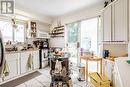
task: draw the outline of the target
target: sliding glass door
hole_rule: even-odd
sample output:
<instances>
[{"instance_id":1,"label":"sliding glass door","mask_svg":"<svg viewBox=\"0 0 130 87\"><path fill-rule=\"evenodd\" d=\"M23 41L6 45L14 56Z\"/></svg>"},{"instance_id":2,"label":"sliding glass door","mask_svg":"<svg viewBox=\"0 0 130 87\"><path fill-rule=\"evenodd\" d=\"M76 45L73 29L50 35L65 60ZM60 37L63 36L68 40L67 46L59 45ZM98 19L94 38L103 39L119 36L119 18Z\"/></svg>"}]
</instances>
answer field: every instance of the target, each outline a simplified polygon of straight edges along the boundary
<instances>
[{"instance_id":1,"label":"sliding glass door","mask_svg":"<svg viewBox=\"0 0 130 87\"><path fill-rule=\"evenodd\" d=\"M85 52L93 52L96 56L98 53L98 45L97 47L98 43L98 18L91 18L93 19L89 19L87 20L81 21L81 49Z\"/></svg>"},{"instance_id":2,"label":"sliding glass door","mask_svg":"<svg viewBox=\"0 0 130 87\"><path fill-rule=\"evenodd\" d=\"M80 50L79 46L80 48L79 44L80 46L79 41L80 43L79 38L80 34L79 36L80 32L79 34L80 30L80 22L76 22L74 23L68 24L66 25L67 37L67 50L70 54L71 55L70 60L74 65L77 65L79 62L79 48Z\"/></svg>"},{"instance_id":3,"label":"sliding glass door","mask_svg":"<svg viewBox=\"0 0 130 87\"><path fill-rule=\"evenodd\" d=\"M99 24L98 26L98 17L94 18L93 18L86 20L84 20L79 22L71 23L66 25L66 30L67 34L66 35L67 39L66 37L67 41L67 50L71 55L70 60L71 62L76 64L77 66L80 62L81 63L80 55L81 56L83 54L85 54L93 52L94 55L97 55L98 53L98 28Z\"/></svg>"}]
</instances>

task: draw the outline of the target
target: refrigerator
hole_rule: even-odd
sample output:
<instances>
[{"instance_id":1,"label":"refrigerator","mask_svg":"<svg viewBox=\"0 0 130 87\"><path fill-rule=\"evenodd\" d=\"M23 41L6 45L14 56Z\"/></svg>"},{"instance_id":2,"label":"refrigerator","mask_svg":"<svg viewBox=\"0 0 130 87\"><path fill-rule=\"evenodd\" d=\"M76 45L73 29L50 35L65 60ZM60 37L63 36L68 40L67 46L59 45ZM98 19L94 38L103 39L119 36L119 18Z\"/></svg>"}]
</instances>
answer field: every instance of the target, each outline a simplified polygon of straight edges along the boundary
<instances>
[{"instance_id":1,"label":"refrigerator","mask_svg":"<svg viewBox=\"0 0 130 87\"><path fill-rule=\"evenodd\" d=\"M4 47L2 38L2 34L0 30L0 74L1 74L4 63L5 60L4 55Z\"/></svg>"}]
</instances>

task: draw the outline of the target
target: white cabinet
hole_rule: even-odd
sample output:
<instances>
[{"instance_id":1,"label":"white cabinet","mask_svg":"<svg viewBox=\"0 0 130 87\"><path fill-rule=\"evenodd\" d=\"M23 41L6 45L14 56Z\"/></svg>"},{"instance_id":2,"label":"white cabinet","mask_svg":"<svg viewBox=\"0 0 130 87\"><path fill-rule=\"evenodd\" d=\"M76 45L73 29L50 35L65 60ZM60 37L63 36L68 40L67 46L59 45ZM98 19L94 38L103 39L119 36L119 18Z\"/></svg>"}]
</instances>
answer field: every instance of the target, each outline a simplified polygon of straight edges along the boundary
<instances>
[{"instance_id":1,"label":"white cabinet","mask_svg":"<svg viewBox=\"0 0 130 87\"><path fill-rule=\"evenodd\" d=\"M36 51L29 51L14 53L5 53L5 58L7 62L9 70L9 75L5 77L2 79L1 77L0 79L0 83L4 82L5 81L7 81L7 82L17 78L21 75L25 74L26 73L27 74L31 71L32 72L39 68L39 50L34 50ZM32 69L29 69L28 66L28 59L30 54L31 54L33 61L33 65ZM3 82L2 80L4 79L4 80Z\"/></svg>"},{"instance_id":2,"label":"white cabinet","mask_svg":"<svg viewBox=\"0 0 130 87\"><path fill-rule=\"evenodd\" d=\"M28 65L28 60L30 53L32 56L32 51L27 51L29 52L22 52L20 55L20 65L21 73L25 73L29 71L28 67L27 63Z\"/></svg>"},{"instance_id":3,"label":"white cabinet","mask_svg":"<svg viewBox=\"0 0 130 87\"><path fill-rule=\"evenodd\" d=\"M14 77L20 74L19 67L19 63L18 62L19 58L19 54L17 53L13 53L15 54L7 54L5 55L7 63L9 67L9 75L8 76L4 78L6 80Z\"/></svg>"},{"instance_id":4,"label":"white cabinet","mask_svg":"<svg viewBox=\"0 0 130 87\"><path fill-rule=\"evenodd\" d=\"M114 21L113 19L114 26L113 24L114 34L113 32L114 40L117 41L128 41L128 9L127 5L128 7L127 2L129 1L125 0L119 0L113 4L113 17Z\"/></svg>"},{"instance_id":5,"label":"white cabinet","mask_svg":"<svg viewBox=\"0 0 130 87\"><path fill-rule=\"evenodd\" d=\"M123 87L121 83L122 83L121 80L121 79L118 72L116 65L114 68L113 79L113 87Z\"/></svg>"},{"instance_id":6,"label":"white cabinet","mask_svg":"<svg viewBox=\"0 0 130 87\"><path fill-rule=\"evenodd\" d=\"M130 41L130 0L129 3L129 7L128 5L129 9L129 12L128 10L129 13L128 12L129 15L129 38L128 38Z\"/></svg>"},{"instance_id":7,"label":"white cabinet","mask_svg":"<svg viewBox=\"0 0 130 87\"><path fill-rule=\"evenodd\" d=\"M112 26L111 28L112 24L112 18L111 20L112 14L112 6L110 6L106 8L103 12L103 30L104 28L103 33L103 40L106 41L111 41L112 37L111 39L111 32Z\"/></svg>"},{"instance_id":8,"label":"white cabinet","mask_svg":"<svg viewBox=\"0 0 130 87\"><path fill-rule=\"evenodd\" d=\"M38 69L39 67L39 61L40 63L39 58L39 51L33 51L33 57L34 69Z\"/></svg>"},{"instance_id":9,"label":"white cabinet","mask_svg":"<svg viewBox=\"0 0 130 87\"><path fill-rule=\"evenodd\" d=\"M103 41L128 41L128 33L129 35L128 30L128 17L129 19L128 14L128 4L127 6L128 0L118 0L116 1L112 4L104 9L103 12L103 39L104 37Z\"/></svg>"},{"instance_id":10,"label":"white cabinet","mask_svg":"<svg viewBox=\"0 0 130 87\"><path fill-rule=\"evenodd\" d=\"M114 62L113 62L109 60L103 60L103 76L107 76L108 79L112 81L113 81L113 72L114 66Z\"/></svg>"}]
</instances>

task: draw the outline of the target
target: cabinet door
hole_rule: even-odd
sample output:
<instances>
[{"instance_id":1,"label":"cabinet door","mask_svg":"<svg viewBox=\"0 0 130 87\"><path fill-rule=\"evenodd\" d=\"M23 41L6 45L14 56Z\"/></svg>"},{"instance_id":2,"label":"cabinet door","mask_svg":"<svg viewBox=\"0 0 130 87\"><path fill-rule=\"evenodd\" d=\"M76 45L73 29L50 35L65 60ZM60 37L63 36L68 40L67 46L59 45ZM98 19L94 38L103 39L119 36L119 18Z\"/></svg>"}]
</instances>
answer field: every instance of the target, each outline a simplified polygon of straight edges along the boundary
<instances>
[{"instance_id":1,"label":"cabinet door","mask_svg":"<svg viewBox=\"0 0 130 87\"><path fill-rule=\"evenodd\" d=\"M5 57L6 55L6 59L9 69L9 75L8 76L4 78L6 80L14 77L18 75L20 75L19 70L20 66L19 68L18 58L19 60L19 54L17 53L15 54L6 54Z\"/></svg>"},{"instance_id":2,"label":"cabinet door","mask_svg":"<svg viewBox=\"0 0 130 87\"><path fill-rule=\"evenodd\" d=\"M112 37L111 39L112 35L111 37L112 34L112 30L111 32L112 28L112 18L111 20L112 14L112 6L110 6L106 8L103 12L103 41L111 41Z\"/></svg>"},{"instance_id":3,"label":"cabinet door","mask_svg":"<svg viewBox=\"0 0 130 87\"><path fill-rule=\"evenodd\" d=\"M114 64L113 63L106 60L104 60L103 63L103 74L105 77L106 75L108 79L112 81L113 79L113 72Z\"/></svg>"},{"instance_id":4,"label":"cabinet door","mask_svg":"<svg viewBox=\"0 0 130 87\"><path fill-rule=\"evenodd\" d=\"M118 0L117 2L113 4L113 14L114 18L113 16L114 20L114 28L113 26L114 31L113 35L114 37L114 41L128 41L128 14L127 16L128 13L127 0Z\"/></svg>"},{"instance_id":5,"label":"cabinet door","mask_svg":"<svg viewBox=\"0 0 130 87\"><path fill-rule=\"evenodd\" d=\"M105 71L106 69L106 74L109 80L110 79L112 82L113 70L113 64L111 62L107 62L106 67Z\"/></svg>"},{"instance_id":6,"label":"cabinet door","mask_svg":"<svg viewBox=\"0 0 130 87\"><path fill-rule=\"evenodd\" d=\"M27 63L28 65L28 59L30 54L32 54L31 50L30 52L24 52L20 54L20 61L21 73L27 73L25 72L29 71L28 67Z\"/></svg>"},{"instance_id":7,"label":"cabinet door","mask_svg":"<svg viewBox=\"0 0 130 87\"><path fill-rule=\"evenodd\" d=\"M38 69L39 67L39 61L40 63L39 56L39 51L34 51L33 53L33 57L34 69Z\"/></svg>"},{"instance_id":8,"label":"cabinet door","mask_svg":"<svg viewBox=\"0 0 130 87\"><path fill-rule=\"evenodd\" d=\"M114 84L113 87L123 87L121 81L121 79L118 72L116 67L114 67L114 76L113 80L114 78L113 83Z\"/></svg>"}]
</instances>

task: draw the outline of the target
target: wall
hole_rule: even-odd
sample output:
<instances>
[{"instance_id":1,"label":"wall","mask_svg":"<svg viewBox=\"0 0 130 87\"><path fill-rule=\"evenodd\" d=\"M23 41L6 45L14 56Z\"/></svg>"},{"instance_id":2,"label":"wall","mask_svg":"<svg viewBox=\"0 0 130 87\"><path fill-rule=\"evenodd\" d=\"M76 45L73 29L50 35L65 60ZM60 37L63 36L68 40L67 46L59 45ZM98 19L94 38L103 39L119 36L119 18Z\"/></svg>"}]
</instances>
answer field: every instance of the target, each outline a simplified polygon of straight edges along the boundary
<instances>
[{"instance_id":1,"label":"wall","mask_svg":"<svg viewBox=\"0 0 130 87\"><path fill-rule=\"evenodd\" d=\"M96 5L96 6L85 9L83 9L79 11L78 11L68 14L62 16L57 18L57 19L54 20L51 26L50 31L56 26L57 26L57 21L61 21L62 26L63 25L74 22L83 20L98 16L101 14L101 10L103 7L103 5L101 4L100 4ZM64 47L65 45L65 36L64 38L54 39L52 37L51 41L52 40L51 42L53 42L51 45L51 47L55 46L59 47L57 46ZM56 43L58 42L63 42L61 43Z\"/></svg>"},{"instance_id":2,"label":"wall","mask_svg":"<svg viewBox=\"0 0 130 87\"><path fill-rule=\"evenodd\" d=\"M52 18L47 16L42 15L34 13L26 12L21 10L15 9L15 15L18 15L23 17L27 19L28 20L36 20L44 23L51 24L52 22Z\"/></svg>"},{"instance_id":3,"label":"wall","mask_svg":"<svg viewBox=\"0 0 130 87\"><path fill-rule=\"evenodd\" d=\"M60 37L58 38L51 38L50 41L50 45L49 43L50 47L60 47L64 48L65 44L65 42L64 38Z\"/></svg>"},{"instance_id":4,"label":"wall","mask_svg":"<svg viewBox=\"0 0 130 87\"><path fill-rule=\"evenodd\" d=\"M22 20L23 18L26 22L27 21L31 20L36 22L37 24L37 29L44 32L49 32L49 24L51 24L52 20L50 17L42 15L39 14L26 12L21 10L15 9L15 13L17 18L20 19L20 16Z\"/></svg>"},{"instance_id":5,"label":"wall","mask_svg":"<svg viewBox=\"0 0 130 87\"><path fill-rule=\"evenodd\" d=\"M40 31L44 32L48 32L49 34L50 29L49 28L49 24L46 24L42 22L36 21L37 23L37 29Z\"/></svg>"}]
</instances>

